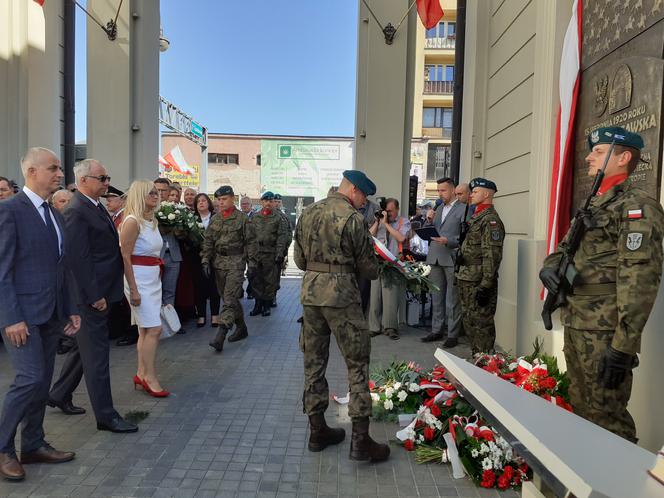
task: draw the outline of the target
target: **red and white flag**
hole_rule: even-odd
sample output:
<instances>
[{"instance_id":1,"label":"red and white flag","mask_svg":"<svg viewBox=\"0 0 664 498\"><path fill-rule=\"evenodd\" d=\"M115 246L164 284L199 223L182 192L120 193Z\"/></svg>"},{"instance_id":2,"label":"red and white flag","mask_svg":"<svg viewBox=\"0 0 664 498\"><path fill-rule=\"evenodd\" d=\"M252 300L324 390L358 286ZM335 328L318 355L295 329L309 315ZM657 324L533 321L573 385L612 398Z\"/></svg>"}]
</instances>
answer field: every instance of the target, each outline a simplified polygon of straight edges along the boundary
<instances>
[{"instance_id":1,"label":"red and white flag","mask_svg":"<svg viewBox=\"0 0 664 498\"><path fill-rule=\"evenodd\" d=\"M172 171L172 170L185 175L191 175L196 171L188 165L181 150L177 144L170 152L163 157L159 156L159 162L161 166L163 166L165 171Z\"/></svg>"},{"instance_id":2,"label":"red and white flag","mask_svg":"<svg viewBox=\"0 0 664 498\"><path fill-rule=\"evenodd\" d=\"M443 16L443 10L440 4L440 0L417 0L417 10L420 18L426 29L430 29L436 26Z\"/></svg>"},{"instance_id":3,"label":"red and white flag","mask_svg":"<svg viewBox=\"0 0 664 498\"><path fill-rule=\"evenodd\" d=\"M559 83L560 105L558 113L550 195L547 238L547 254L551 254L556 248L559 241L565 234L569 227L572 196L573 161L575 132L574 127L579 91L582 30L582 1L575 0L572 9L572 16L565 35L561 59Z\"/></svg>"},{"instance_id":4,"label":"red and white flag","mask_svg":"<svg viewBox=\"0 0 664 498\"><path fill-rule=\"evenodd\" d=\"M45 0L33 0L41 6L43 7L43 6L45 2Z\"/></svg>"}]
</instances>

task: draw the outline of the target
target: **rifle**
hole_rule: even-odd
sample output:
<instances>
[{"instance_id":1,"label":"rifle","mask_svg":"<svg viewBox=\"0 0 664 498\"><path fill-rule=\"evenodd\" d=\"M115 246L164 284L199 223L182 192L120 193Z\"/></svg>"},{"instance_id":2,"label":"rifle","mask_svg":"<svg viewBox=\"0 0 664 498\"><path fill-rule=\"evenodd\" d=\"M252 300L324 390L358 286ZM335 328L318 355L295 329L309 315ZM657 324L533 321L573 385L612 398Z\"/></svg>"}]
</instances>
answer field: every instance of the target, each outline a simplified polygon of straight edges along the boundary
<instances>
[{"instance_id":1,"label":"rifle","mask_svg":"<svg viewBox=\"0 0 664 498\"><path fill-rule=\"evenodd\" d=\"M466 237L469 227L467 220L469 207L469 203L466 203L463 219L460 224L460 228L458 248L455 260L455 265L454 272L458 273L459 270L462 263L462 258L460 250L463 243Z\"/></svg>"},{"instance_id":2,"label":"rifle","mask_svg":"<svg viewBox=\"0 0 664 498\"><path fill-rule=\"evenodd\" d=\"M556 293L549 291L544 302L541 314L546 330L552 330L553 326L551 316L554 311L565 304L567 296L572 290L579 277L578 271L574 265L574 257L579 247L580 243L588 228L592 227L592 222L589 210L591 200L597 193L604 177L609 158L612 154L615 144L615 137L611 144L601 169L596 175L590 192L582 208L578 210L573 219L567 237L568 241L564 250L556 271L559 278L560 284Z\"/></svg>"}]
</instances>

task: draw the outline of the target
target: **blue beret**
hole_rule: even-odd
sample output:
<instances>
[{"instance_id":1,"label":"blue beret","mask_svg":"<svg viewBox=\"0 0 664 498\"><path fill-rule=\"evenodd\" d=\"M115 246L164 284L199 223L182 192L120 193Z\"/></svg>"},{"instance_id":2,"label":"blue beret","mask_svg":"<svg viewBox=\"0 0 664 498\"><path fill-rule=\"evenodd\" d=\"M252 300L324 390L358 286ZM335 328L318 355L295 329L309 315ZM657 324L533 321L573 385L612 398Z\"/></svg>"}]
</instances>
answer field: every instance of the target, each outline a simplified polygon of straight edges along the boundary
<instances>
[{"instance_id":1,"label":"blue beret","mask_svg":"<svg viewBox=\"0 0 664 498\"><path fill-rule=\"evenodd\" d=\"M471 190L477 187L481 187L493 190L495 192L497 192L497 188L494 182L487 179L478 177L470 181L469 186Z\"/></svg>"},{"instance_id":2,"label":"blue beret","mask_svg":"<svg viewBox=\"0 0 664 498\"><path fill-rule=\"evenodd\" d=\"M270 191L267 191L261 195L261 200L274 200L275 198L275 197L274 193Z\"/></svg>"},{"instance_id":3,"label":"blue beret","mask_svg":"<svg viewBox=\"0 0 664 498\"><path fill-rule=\"evenodd\" d=\"M228 195L234 195L234 192L232 187L228 185L225 185L220 187L214 192L214 196L217 197Z\"/></svg>"},{"instance_id":4,"label":"blue beret","mask_svg":"<svg viewBox=\"0 0 664 498\"><path fill-rule=\"evenodd\" d=\"M347 170L343 172L343 177L349 181L366 195L374 195L376 192L376 185L368 178L364 172L356 170Z\"/></svg>"},{"instance_id":5,"label":"blue beret","mask_svg":"<svg viewBox=\"0 0 664 498\"><path fill-rule=\"evenodd\" d=\"M604 128L599 128L588 135L588 146L591 151L596 144L611 144L615 139L615 144L640 150L644 147L644 143L640 134L630 132L621 127L602 127Z\"/></svg>"},{"instance_id":6,"label":"blue beret","mask_svg":"<svg viewBox=\"0 0 664 498\"><path fill-rule=\"evenodd\" d=\"M282 200L282 195L278 193L275 193L274 196L274 200Z\"/></svg>"}]
</instances>

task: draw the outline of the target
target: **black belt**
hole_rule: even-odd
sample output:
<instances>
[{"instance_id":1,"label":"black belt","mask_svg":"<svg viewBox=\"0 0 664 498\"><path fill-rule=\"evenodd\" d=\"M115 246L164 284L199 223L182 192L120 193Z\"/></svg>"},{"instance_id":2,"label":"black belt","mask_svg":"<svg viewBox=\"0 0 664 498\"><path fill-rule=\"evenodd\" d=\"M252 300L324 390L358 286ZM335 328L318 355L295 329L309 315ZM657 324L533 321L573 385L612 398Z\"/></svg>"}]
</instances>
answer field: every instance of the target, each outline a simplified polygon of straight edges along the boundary
<instances>
[{"instance_id":1,"label":"black belt","mask_svg":"<svg viewBox=\"0 0 664 498\"><path fill-rule=\"evenodd\" d=\"M334 273L338 274L351 273L355 273L355 269L353 265L346 265L334 264L315 262L307 262L307 271L313 271L323 273Z\"/></svg>"},{"instance_id":2,"label":"black belt","mask_svg":"<svg viewBox=\"0 0 664 498\"><path fill-rule=\"evenodd\" d=\"M578 296L599 296L615 294L616 292L616 282L608 282L606 283L592 283L582 284L574 286L572 290L572 294Z\"/></svg>"},{"instance_id":3,"label":"black belt","mask_svg":"<svg viewBox=\"0 0 664 498\"><path fill-rule=\"evenodd\" d=\"M225 249L221 249L223 250L218 250L217 253L218 254L222 256L227 256L244 255L244 249L229 249L231 250Z\"/></svg>"}]
</instances>

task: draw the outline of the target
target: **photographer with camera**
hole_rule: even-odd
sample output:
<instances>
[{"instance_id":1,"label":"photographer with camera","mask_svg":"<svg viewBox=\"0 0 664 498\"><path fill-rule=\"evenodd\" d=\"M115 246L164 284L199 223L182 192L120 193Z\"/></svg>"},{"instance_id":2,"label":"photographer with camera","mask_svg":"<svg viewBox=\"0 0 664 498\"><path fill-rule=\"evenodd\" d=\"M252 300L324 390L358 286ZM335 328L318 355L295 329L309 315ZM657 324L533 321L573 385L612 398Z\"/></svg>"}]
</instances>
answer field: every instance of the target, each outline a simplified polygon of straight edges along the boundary
<instances>
[{"instance_id":1,"label":"photographer with camera","mask_svg":"<svg viewBox=\"0 0 664 498\"><path fill-rule=\"evenodd\" d=\"M371 282L371 291L369 311L369 326L372 336L378 335L382 332L393 340L399 340L398 327L398 311L404 292L402 287L395 285L387 286L382 276ZM399 203L396 198L380 199L380 208L375 214L375 220L369 229L370 233L384 244L390 252L399 258L402 258L408 235L411 227L408 219L399 215Z\"/></svg>"}]
</instances>

